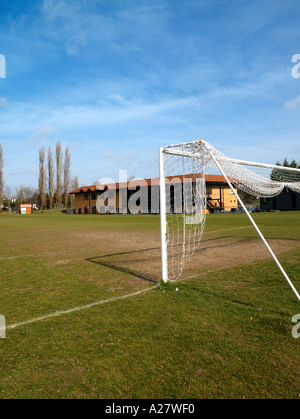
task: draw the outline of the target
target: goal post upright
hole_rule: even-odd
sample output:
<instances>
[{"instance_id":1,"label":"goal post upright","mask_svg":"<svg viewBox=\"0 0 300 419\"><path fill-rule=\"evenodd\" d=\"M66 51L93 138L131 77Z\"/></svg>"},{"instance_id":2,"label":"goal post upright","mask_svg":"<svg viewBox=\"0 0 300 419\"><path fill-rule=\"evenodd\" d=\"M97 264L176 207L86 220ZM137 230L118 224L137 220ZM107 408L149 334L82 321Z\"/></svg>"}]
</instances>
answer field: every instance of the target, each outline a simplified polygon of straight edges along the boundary
<instances>
[{"instance_id":1,"label":"goal post upright","mask_svg":"<svg viewBox=\"0 0 300 419\"><path fill-rule=\"evenodd\" d=\"M166 192L165 169L165 162L164 149L159 147L159 160L160 192L160 216L161 238L161 252L162 274L162 280L166 283L168 280L167 255L167 233L166 210Z\"/></svg>"}]
</instances>

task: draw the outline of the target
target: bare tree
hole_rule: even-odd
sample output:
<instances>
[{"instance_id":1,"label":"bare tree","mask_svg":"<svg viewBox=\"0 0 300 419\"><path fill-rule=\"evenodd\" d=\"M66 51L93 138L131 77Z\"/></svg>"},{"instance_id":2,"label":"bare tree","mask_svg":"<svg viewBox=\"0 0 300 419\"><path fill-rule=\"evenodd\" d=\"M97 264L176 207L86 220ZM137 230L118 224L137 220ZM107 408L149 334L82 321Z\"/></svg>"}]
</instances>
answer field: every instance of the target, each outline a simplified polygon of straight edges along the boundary
<instances>
[{"instance_id":1,"label":"bare tree","mask_svg":"<svg viewBox=\"0 0 300 419\"><path fill-rule=\"evenodd\" d=\"M0 145L0 213L2 210L2 206L3 196L2 198L4 187L3 168L4 164L3 155L3 151L1 143Z\"/></svg>"},{"instance_id":2,"label":"bare tree","mask_svg":"<svg viewBox=\"0 0 300 419\"><path fill-rule=\"evenodd\" d=\"M71 180L71 191L75 190L79 188L79 181L78 176L73 176ZM73 209L75 206L75 197L72 193L71 198L71 205Z\"/></svg>"},{"instance_id":3,"label":"bare tree","mask_svg":"<svg viewBox=\"0 0 300 419\"><path fill-rule=\"evenodd\" d=\"M68 208L69 191L70 183L70 175L71 159L69 149L69 147L67 147L65 152L64 171L64 198L65 208Z\"/></svg>"},{"instance_id":4,"label":"bare tree","mask_svg":"<svg viewBox=\"0 0 300 419\"><path fill-rule=\"evenodd\" d=\"M40 197L40 194L39 189L36 189L32 187L24 187L23 189L24 201L28 204L37 204Z\"/></svg>"},{"instance_id":5,"label":"bare tree","mask_svg":"<svg viewBox=\"0 0 300 419\"><path fill-rule=\"evenodd\" d=\"M22 183L19 189L18 187L16 190L17 198L17 202L18 200L20 204L24 203L25 199L24 191L24 187Z\"/></svg>"},{"instance_id":6,"label":"bare tree","mask_svg":"<svg viewBox=\"0 0 300 419\"><path fill-rule=\"evenodd\" d=\"M13 194L11 188L7 185L6 184L2 192L2 202L5 207L8 207L9 211L11 207L11 201Z\"/></svg>"},{"instance_id":7,"label":"bare tree","mask_svg":"<svg viewBox=\"0 0 300 419\"><path fill-rule=\"evenodd\" d=\"M71 189L72 191L79 188L79 181L78 176L73 176L71 180Z\"/></svg>"},{"instance_id":8,"label":"bare tree","mask_svg":"<svg viewBox=\"0 0 300 419\"><path fill-rule=\"evenodd\" d=\"M45 185L46 187L46 177L45 158L45 149L44 147L39 150L39 188L40 204L40 208L43 209L45 208L46 204Z\"/></svg>"},{"instance_id":9,"label":"bare tree","mask_svg":"<svg viewBox=\"0 0 300 419\"><path fill-rule=\"evenodd\" d=\"M3 198L4 198L8 201L10 201L13 196L13 193L11 189L8 185L6 185L3 190Z\"/></svg>"},{"instance_id":10,"label":"bare tree","mask_svg":"<svg viewBox=\"0 0 300 419\"><path fill-rule=\"evenodd\" d=\"M61 144L59 141L56 145L56 195L56 208L59 209L61 208L61 187L62 167L62 149Z\"/></svg>"},{"instance_id":11,"label":"bare tree","mask_svg":"<svg viewBox=\"0 0 300 419\"><path fill-rule=\"evenodd\" d=\"M54 164L52 152L50 147L49 146L48 155L48 188L49 204L49 208L52 209L53 209L53 204L54 186L54 175L55 177L54 170Z\"/></svg>"}]
</instances>

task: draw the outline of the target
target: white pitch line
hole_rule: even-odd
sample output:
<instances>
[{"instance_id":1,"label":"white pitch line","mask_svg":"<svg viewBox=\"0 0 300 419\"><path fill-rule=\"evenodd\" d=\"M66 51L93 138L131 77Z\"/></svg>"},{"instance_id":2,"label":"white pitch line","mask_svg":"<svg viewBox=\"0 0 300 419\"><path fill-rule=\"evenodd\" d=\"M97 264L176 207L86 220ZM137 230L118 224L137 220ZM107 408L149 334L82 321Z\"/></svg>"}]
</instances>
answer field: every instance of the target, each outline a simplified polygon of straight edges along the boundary
<instances>
[{"instance_id":1,"label":"white pitch line","mask_svg":"<svg viewBox=\"0 0 300 419\"><path fill-rule=\"evenodd\" d=\"M113 297L109 299L96 302L87 305L76 307L71 309L58 311L54 313L37 318L7 326L6 330L16 329L17 328L34 323L56 317L88 309L93 307L120 300L132 297L152 290L158 287L158 283L154 286L134 293L128 294L124 296L118 297ZM206 232L210 234L240 229L249 228L248 225L244 227L239 227L231 229L222 230ZM24 255L19 257L31 257L37 255ZM10 257L5 259L17 258L18 256ZM0 257L0 261L1 260L6 258L1 258Z\"/></svg>"},{"instance_id":2,"label":"white pitch line","mask_svg":"<svg viewBox=\"0 0 300 419\"><path fill-rule=\"evenodd\" d=\"M76 307L71 309L58 311L54 313L37 318L22 322L12 325L8 325L5 330L15 329L19 327L27 325L48 319L84 310L97 306L116 301L128 298L142 294L147 292L153 290L158 287L159 283L154 286L137 292L118 297L114 297L104 300L92 303L87 305L81 306Z\"/></svg>"},{"instance_id":3,"label":"white pitch line","mask_svg":"<svg viewBox=\"0 0 300 419\"><path fill-rule=\"evenodd\" d=\"M38 254L30 254L28 255L20 255L5 257L0 258L0 261L7 260L12 260L18 258L34 257L40 255Z\"/></svg>"},{"instance_id":4,"label":"white pitch line","mask_svg":"<svg viewBox=\"0 0 300 419\"><path fill-rule=\"evenodd\" d=\"M252 226L250 225L248 226L238 227L226 229L221 230L209 231L208 232L204 231L205 234L211 234L225 232L234 230L238 230L252 228Z\"/></svg>"}]
</instances>

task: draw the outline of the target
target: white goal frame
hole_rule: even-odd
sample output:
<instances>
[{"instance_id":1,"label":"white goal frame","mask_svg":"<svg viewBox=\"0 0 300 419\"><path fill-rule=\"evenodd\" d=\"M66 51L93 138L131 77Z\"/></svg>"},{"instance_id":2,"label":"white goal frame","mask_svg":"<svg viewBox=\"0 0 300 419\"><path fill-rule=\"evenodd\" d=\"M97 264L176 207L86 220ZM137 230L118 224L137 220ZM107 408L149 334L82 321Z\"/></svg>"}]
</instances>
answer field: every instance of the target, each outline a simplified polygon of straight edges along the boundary
<instances>
[{"instance_id":1,"label":"white goal frame","mask_svg":"<svg viewBox=\"0 0 300 419\"><path fill-rule=\"evenodd\" d=\"M203 144L210 160L213 161L215 166L222 175L244 211L261 239L277 265L281 272L293 291L300 303L300 295L274 253L246 207L234 188L231 181L225 172L222 166L222 162L228 162L237 164L278 170L282 169L286 172L292 172L300 174L300 170L293 168L247 161L244 160L230 159L224 156L216 156L209 143L202 140L203 139L189 143L185 143L177 145L172 145L165 147L161 147L159 150L159 166L160 188L160 214L161 236L161 259L162 279L166 284L169 280L168 275L168 251L167 228L166 189L165 155L169 154L177 156L189 157L195 159L204 157L194 152L180 150L179 148L183 146L191 146L191 148L195 145Z\"/></svg>"}]
</instances>

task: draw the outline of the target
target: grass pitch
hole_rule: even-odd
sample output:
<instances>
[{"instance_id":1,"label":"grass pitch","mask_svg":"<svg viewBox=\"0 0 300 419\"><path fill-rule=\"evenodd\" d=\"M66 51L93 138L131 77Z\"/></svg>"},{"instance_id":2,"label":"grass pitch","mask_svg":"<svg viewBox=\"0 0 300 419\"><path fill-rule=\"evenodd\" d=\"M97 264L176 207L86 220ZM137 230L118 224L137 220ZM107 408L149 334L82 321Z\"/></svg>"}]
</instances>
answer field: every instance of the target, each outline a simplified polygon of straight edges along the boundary
<instances>
[{"instance_id":1,"label":"grass pitch","mask_svg":"<svg viewBox=\"0 0 300 419\"><path fill-rule=\"evenodd\" d=\"M7 330L7 339L0 339L0 398L298 398L300 391L299 368L299 340L292 337L292 316L300 312L297 300L275 264L261 245L246 215L208 215L204 238L200 248L187 270L185 279L175 284L162 285L157 282L160 276L159 234L159 216L71 216L53 213L28 216L0 215L0 313L6 317L7 325L21 326ZM300 212L254 214L255 218L296 287L300 290ZM45 319L26 324L19 324L43 317ZM105 304L86 307L100 300ZM76 307L86 308L79 311L67 312ZM47 317L60 311L61 316Z\"/></svg>"}]
</instances>

